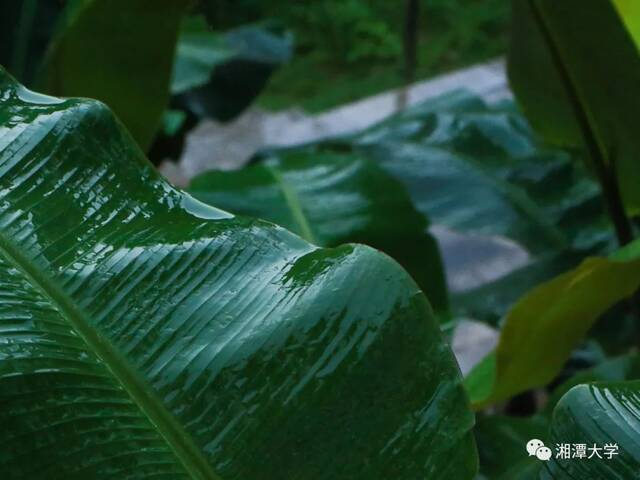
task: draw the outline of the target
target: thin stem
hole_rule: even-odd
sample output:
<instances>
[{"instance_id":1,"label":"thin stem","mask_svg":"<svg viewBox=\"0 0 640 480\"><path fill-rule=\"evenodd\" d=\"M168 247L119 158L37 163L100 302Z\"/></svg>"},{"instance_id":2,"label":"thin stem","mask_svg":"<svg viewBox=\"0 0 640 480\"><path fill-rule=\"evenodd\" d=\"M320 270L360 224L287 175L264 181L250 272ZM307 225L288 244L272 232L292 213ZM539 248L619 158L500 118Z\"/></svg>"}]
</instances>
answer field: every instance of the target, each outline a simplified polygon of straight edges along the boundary
<instances>
[{"instance_id":1,"label":"thin stem","mask_svg":"<svg viewBox=\"0 0 640 480\"><path fill-rule=\"evenodd\" d=\"M633 230L622 201L619 185L615 169L615 155L613 150L607 152L600 144L587 115L586 110L583 106L576 87L569 73L566 68L561 54L535 0L529 0L530 7L546 43L555 66L565 87L566 94L580 130L585 147L595 169L602 191L608 213L613 224L618 242L622 247L633 240Z\"/></svg>"}]
</instances>

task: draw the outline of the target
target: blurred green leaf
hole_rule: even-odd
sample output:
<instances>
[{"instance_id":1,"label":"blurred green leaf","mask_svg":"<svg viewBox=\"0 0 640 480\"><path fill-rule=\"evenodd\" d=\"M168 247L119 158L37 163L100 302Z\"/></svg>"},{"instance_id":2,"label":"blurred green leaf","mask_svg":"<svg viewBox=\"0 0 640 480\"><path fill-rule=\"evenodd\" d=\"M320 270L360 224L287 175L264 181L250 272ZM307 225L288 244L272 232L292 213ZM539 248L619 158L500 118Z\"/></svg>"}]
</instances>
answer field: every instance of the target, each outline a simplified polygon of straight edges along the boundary
<instances>
[{"instance_id":1,"label":"blurred green leaf","mask_svg":"<svg viewBox=\"0 0 640 480\"><path fill-rule=\"evenodd\" d=\"M640 398L640 381L585 384L574 387L565 394L554 409L549 436L551 444L582 444L586 446L588 458L557 458L555 454L540 470L540 480L577 479L627 480L640 478ZM615 454L607 456L605 445L615 445ZM593 450L594 446L600 449L596 454Z\"/></svg>"},{"instance_id":2,"label":"blurred green leaf","mask_svg":"<svg viewBox=\"0 0 640 480\"><path fill-rule=\"evenodd\" d=\"M210 31L203 16L186 17L181 28L174 67L171 90L177 97L174 104L191 112L200 117L209 117L224 121L230 120L244 110L257 95L261 92L273 71L289 60L292 53L292 40L289 35L278 31L267 24L246 25L224 33Z\"/></svg>"},{"instance_id":3,"label":"blurred green leaf","mask_svg":"<svg viewBox=\"0 0 640 480\"><path fill-rule=\"evenodd\" d=\"M178 40L171 84L171 94L178 94L195 87L202 86L208 82L215 67L230 59L235 53L225 40L223 34L212 32L206 23L205 17L197 16L189 16L183 20Z\"/></svg>"},{"instance_id":4,"label":"blurred green leaf","mask_svg":"<svg viewBox=\"0 0 640 480\"><path fill-rule=\"evenodd\" d=\"M298 234L308 241L320 246L331 247L347 242L364 243L385 252L406 268L426 294L436 311L446 311L448 306L446 285L437 243L427 230L428 222L413 206L402 185L373 162L362 156L333 153L284 152L276 158L235 171L213 171L205 173L193 179L189 190L196 198L234 213L265 219L276 223Z\"/></svg>"},{"instance_id":5,"label":"blurred green leaf","mask_svg":"<svg viewBox=\"0 0 640 480\"><path fill-rule=\"evenodd\" d=\"M487 480L533 480L538 478L537 476L541 462L535 457L529 456L525 448L528 441L532 439L539 439L546 443L548 432L548 420L540 416L526 417L511 417L503 415L488 415L482 417L478 420L474 431L479 454L481 473Z\"/></svg>"},{"instance_id":6,"label":"blurred green leaf","mask_svg":"<svg viewBox=\"0 0 640 480\"><path fill-rule=\"evenodd\" d=\"M528 389L541 386L551 381L560 370L572 351L600 315L619 301L631 296L640 287L640 239L607 258L589 257L578 267L534 288L517 302L507 315L495 354L490 354L472 370L465 381L473 403L479 406L506 399ZM492 379L493 383L490 388L485 384Z\"/></svg>"},{"instance_id":7,"label":"blurred green leaf","mask_svg":"<svg viewBox=\"0 0 640 480\"><path fill-rule=\"evenodd\" d=\"M142 149L147 149L160 126L163 113L168 103L171 72L178 30L183 13L190 4L190 0L73 0L68 3L44 62L43 76L38 83L46 93L63 96L81 96L99 99L107 104L117 115L134 137Z\"/></svg>"},{"instance_id":8,"label":"blurred green leaf","mask_svg":"<svg viewBox=\"0 0 640 480\"><path fill-rule=\"evenodd\" d=\"M640 45L640 4L635 0L612 0L612 1L635 42L637 46Z\"/></svg>"},{"instance_id":9,"label":"blurred green leaf","mask_svg":"<svg viewBox=\"0 0 640 480\"><path fill-rule=\"evenodd\" d=\"M640 208L640 191L637 187L640 177L640 138L636 131L637 119L640 115L640 95L633 94L640 83L640 53L611 0L591 1L587 9L583 0L514 0L515 18L509 68L512 87L525 112L532 122L549 141L563 145L584 145L590 152L589 161L594 165L601 163L616 174L624 202L633 214Z\"/></svg>"},{"instance_id":10,"label":"blurred green leaf","mask_svg":"<svg viewBox=\"0 0 640 480\"><path fill-rule=\"evenodd\" d=\"M271 223L237 217L208 206L170 185L158 174L105 104L91 100L54 98L26 90L0 68L0 252L0 365L2 472L6 478L148 478L360 480L411 480L433 476L471 480L478 466L471 428L475 420L460 382L459 369L424 296L409 275L391 258L361 244L322 249Z\"/></svg>"},{"instance_id":11,"label":"blurred green leaf","mask_svg":"<svg viewBox=\"0 0 640 480\"><path fill-rule=\"evenodd\" d=\"M32 84L40 68L40 64L46 49L53 35L55 26L62 9L62 3L58 0L21 0L0 2L0 64L11 70L18 79L28 85Z\"/></svg>"}]
</instances>

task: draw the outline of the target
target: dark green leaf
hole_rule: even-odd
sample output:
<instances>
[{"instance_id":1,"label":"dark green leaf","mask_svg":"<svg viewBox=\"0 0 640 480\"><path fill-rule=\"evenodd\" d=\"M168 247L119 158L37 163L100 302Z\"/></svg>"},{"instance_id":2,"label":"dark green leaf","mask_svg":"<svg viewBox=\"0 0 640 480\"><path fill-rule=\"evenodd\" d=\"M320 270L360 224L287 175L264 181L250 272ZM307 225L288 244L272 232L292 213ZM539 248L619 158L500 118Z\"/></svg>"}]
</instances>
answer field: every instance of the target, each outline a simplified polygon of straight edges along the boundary
<instances>
[{"instance_id":1,"label":"dark green leaf","mask_svg":"<svg viewBox=\"0 0 640 480\"><path fill-rule=\"evenodd\" d=\"M640 178L640 140L635 126L640 115L640 95L633 94L640 83L640 55L637 47L611 1L601 0L590 2L587 9L583 0L515 0L516 22L513 29L510 75L514 92L531 120L550 141L562 144L581 144L589 149L592 163L602 162L616 173L623 198L634 214L640 207L640 194L637 185Z\"/></svg>"},{"instance_id":2,"label":"dark green leaf","mask_svg":"<svg viewBox=\"0 0 640 480\"><path fill-rule=\"evenodd\" d=\"M473 420L452 353L442 339L426 299L408 275L390 258L358 244L323 250L271 223L235 217L202 203L169 185L151 166L110 111L97 101L47 97L27 91L0 69L0 389L3 404L0 413L0 464L5 477L15 479L51 478L96 479L117 478L282 479L360 479L473 478L477 462L471 428Z\"/></svg>"},{"instance_id":3,"label":"dark green leaf","mask_svg":"<svg viewBox=\"0 0 640 480\"><path fill-rule=\"evenodd\" d=\"M190 191L196 198L237 214L252 216L272 221L298 234L308 241L320 246L331 247L347 242L363 243L384 251L406 268L427 295L436 310L443 311L448 308L447 293L437 242L427 231L428 224L425 218L415 210L401 184L382 170L378 165L362 156L327 153L287 152L264 163L229 172L211 171L196 177L190 187Z\"/></svg>"},{"instance_id":4,"label":"dark green leaf","mask_svg":"<svg viewBox=\"0 0 640 480\"><path fill-rule=\"evenodd\" d=\"M540 466L540 461L535 457L529 456L525 448L528 441L532 439L538 439L546 443L547 438L548 422L544 417L536 416L527 418L498 415L480 417L474 430L479 452L481 471L485 478L493 480L522 480L535 479Z\"/></svg>"},{"instance_id":5,"label":"dark green leaf","mask_svg":"<svg viewBox=\"0 0 640 480\"><path fill-rule=\"evenodd\" d=\"M572 458L568 459L552 457L549 462L545 462L540 475L540 480L555 479L631 480L640 478L640 382L626 382L585 384L574 387L565 394L554 409L550 432L550 444L584 444L590 450L595 446L600 449L596 455L593 450L586 451L592 458ZM608 458L604 445L617 445L617 453Z\"/></svg>"},{"instance_id":6,"label":"dark green leaf","mask_svg":"<svg viewBox=\"0 0 640 480\"><path fill-rule=\"evenodd\" d=\"M47 93L64 96L79 96L95 98L107 103L125 125L143 149L148 148L158 128L169 97L169 86L175 46L182 14L189 4L189 0L76 0L68 3L64 16L46 58L44 76L40 82Z\"/></svg>"},{"instance_id":7,"label":"dark green leaf","mask_svg":"<svg viewBox=\"0 0 640 480\"><path fill-rule=\"evenodd\" d=\"M496 321L516 299L538 283L576 265L586 254L606 251L612 244L610 224L605 213L597 184L586 175L583 167L565 151L543 149L535 139L525 120L508 104L489 107L481 100L463 92L455 92L411 109L356 135L322 142L293 149L317 153L332 152L373 159L404 184L416 208L434 223L462 232L505 237L524 246L531 256L531 261L521 270L497 283L472 292L464 292L464 297L454 305L459 314L479 319ZM265 153L262 157L273 158L283 154L282 149Z\"/></svg>"}]
</instances>

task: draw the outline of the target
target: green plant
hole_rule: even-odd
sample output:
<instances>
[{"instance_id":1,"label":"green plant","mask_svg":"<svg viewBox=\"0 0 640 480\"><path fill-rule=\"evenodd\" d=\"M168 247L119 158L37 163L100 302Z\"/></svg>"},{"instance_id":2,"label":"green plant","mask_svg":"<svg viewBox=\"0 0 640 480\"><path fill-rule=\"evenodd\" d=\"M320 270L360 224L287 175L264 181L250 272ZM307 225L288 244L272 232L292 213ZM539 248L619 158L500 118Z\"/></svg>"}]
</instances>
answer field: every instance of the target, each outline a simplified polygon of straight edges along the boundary
<instances>
[{"instance_id":1,"label":"green plant","mask_svg":"<svg viewBox=\"0 0 640 480\"><path fill-rule=\"evenodd\" d=\"M640 239L637 239L639 145L634 122L640 111L640 23L635 3L624 0L514 0L509 75L516 100L491 105L465 92L454 92L399 113L363 131L304 145L260 152L247 167L231 172L209 171L192 180L187 194L162 179L136 144L146 146L162 118L165 135L178 137L197 115L229 118L247 105L276 66L289 59L290 38L272 21L237 27L237 22L262 20L267 6L244 0L242 15L207 2L190 11L184 3L71 1L64 7L27 1L2 5L4 26L16 19L21 28L1 33L0 57L24 78L70 96L81 89L114 105L116 114L99 101L47 96L26 89L0 67L0 441L0 471L9 479L53 478L344 479L637 479L640 465L639 340ZM310 25L297 48L311 50L324 29L356 73L366 61L393 59L393 29L377 15L394 16L387 3L350 1L271 7ZM448 292L430 222L452 230L519 244L526 261L508 274ZM461 50L500 33L499 15L466 1L428 0L429 19L452 30L429 55L450 44ZM462 379L446 337L463 316L485 321L500 332L496 347ZM535 457L524 448L533 438L558 451ZM187 11L220 20L226 33L214 33L201 17L184 16ZM43 23L44 37L30 38L48 10L56 21ZM581 455L561 453L570 445L581 445ZM172 110L162 113L172 88ZM113 42L107 32L121 32Z\"/></svg>"},{"instance_id":2,"label":"green plant","mask_svg":"<svg viewBox=\"0 0 640 480\"><path fill-rule=\"evenodd\" d=\"M4 447L0 462L7 478L53 477L88 478L165 476L171 478L231 479L236 478L413 478L436 472L444 478L470 478L476 468L475 449L470 431L473 421L453 356L441 336L424 294L395 262L367 247L347 245L332 249L321 249L270 223L237 217L206 205L167 184L146 161L125 130L104 105L94 101L54 98L27 91L0 69L0 161L3 183L0 244L0 322L2 329L0 439Z\"/></svg>"}]
</instances>

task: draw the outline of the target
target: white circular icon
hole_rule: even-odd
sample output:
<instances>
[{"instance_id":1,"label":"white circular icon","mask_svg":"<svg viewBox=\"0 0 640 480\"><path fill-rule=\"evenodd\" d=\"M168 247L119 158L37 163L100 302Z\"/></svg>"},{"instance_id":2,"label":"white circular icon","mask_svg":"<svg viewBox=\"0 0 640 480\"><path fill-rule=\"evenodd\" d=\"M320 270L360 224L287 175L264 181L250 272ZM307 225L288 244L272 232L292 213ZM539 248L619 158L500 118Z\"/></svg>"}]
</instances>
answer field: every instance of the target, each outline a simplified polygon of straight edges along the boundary
<instances>
[{"instance_id":1,"label":"white circular icon","mask_svg":"<svg viewBox=\"0 0 640 480\"><path fill-rule=\"evenodd\" d=\"M536 456L536 452L539 448L544 447L544 443L541 440L537 439L532 439L527 443L526 447L527 453L528 451L529 456Z\"/></svg>"},{"instance_id":2,"label":"white circular icon","mask_svg":"<svg viewBox=\"0 0 640 480\"><path fill-rule=\"evenodd\" d=\"M542 446L537 449L535 453L536 457L540 460L544 461L548 461L551 457L552 453L551 449L545 446Z\"/></svg>"}]
</instances>

